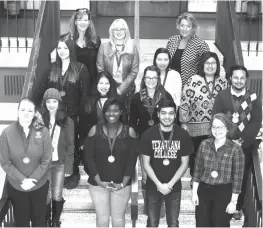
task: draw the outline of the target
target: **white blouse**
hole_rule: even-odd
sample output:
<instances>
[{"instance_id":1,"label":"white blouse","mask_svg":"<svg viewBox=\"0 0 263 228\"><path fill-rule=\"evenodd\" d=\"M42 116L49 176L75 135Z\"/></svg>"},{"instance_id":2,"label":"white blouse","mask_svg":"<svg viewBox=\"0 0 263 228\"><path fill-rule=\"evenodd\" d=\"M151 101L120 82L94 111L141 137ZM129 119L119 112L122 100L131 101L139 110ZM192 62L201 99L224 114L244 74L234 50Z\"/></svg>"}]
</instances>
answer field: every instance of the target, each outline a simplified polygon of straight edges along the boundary
<instances>
[{"instance_id":1,"label":"white blouse","mask_svg":"<svg viewBox=\"0 0 263 228\"><path fill-rule=\"evenodd\" d=\"M180 74L177 71L173 70L169 70L167 76L166 81L164 87L167 92L169 92L173 99L177 107L177 110L180 105L180 102L182 94L182 82ZM166 75L162 76L161 77L161 82L163 86L165 76Z\"/></svg>"}]
</instances>

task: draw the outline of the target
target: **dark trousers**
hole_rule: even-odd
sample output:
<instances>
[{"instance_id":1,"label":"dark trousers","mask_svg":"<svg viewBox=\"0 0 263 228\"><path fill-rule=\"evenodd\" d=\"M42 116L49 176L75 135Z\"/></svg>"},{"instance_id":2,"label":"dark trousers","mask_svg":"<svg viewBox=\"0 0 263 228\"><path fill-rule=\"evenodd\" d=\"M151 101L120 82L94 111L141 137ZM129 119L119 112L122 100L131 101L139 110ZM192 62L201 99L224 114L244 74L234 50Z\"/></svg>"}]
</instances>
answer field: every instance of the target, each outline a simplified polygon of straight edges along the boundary
<instances>
[{"instance_id":1,"label":"dark trousers","mask_svg":"<svg viewBox=\"0 0 263 228\"><path fill-rule=\"evenodd\" d=\"M191 155L190 153L189 160L189 165L191 177L192 175L193 177L194 167L196 154L198 150L200 143L204 140L208 138L208 136L206 135L202 136L191 137L193 143L194 149L194 151Z\"/></svg>"},{"instance_id":2,"label":"dark trousers","mask_svg":"<svg viewBox=\"0 0 263 228\"><path fill-rule=\"evenodd\" d=\"M73 171L73 175L79 174L79 170L78 166L80 162L79 147L79 128L78 117L74 116L71 117L74 122L74 137L75 149L74 154Z\"/></svg>"},{"instance_id":3,"label":"dark trousers","mask_svg":"<svg viewBox=\"0 0 263 228\"><path fill-rule=\"evenodd\" d=\"M156 192L151 192L150 196L149 194L148 196L147 191L146 192L148 216L147 223L147 227L158 227L160 218L161 205L164 200L165 203L166 215L166 219L168 227L179 227L179 221L178 221L180 209L181 197L181 192L172 192L167 195L162 194L156 190Z\"/></svg>"},{"instance_id":4,"label":"dark trousers","mask_svg":"<svg viewBox=\"0 0 263 228\"><path fill-rule=\"evenodd\" d=\"M196 222L196 227L230 227L230 222L232 215L225 212L228 204L230 203L232 195L232 184L211 185L201 182L199 185L198 190L199 204L196 208L195 212Z\"/></svg>"},{"instance_id":5,"label":"dark trousers","mask_svg":"<svg viewBox=\"0 0 263 228\"><path fill-rule=\"evenodd\" d=\"M30 227L30 220L31 222L32 227L45 227L46 225L45 221L46 211L46 203L48 191L49 184L49 180L41 187L33 191L27 192L23 192L18 190L14 188L8 183L7 184L7 188L9 199L10 199L13 206L15 223L17 227Z\"/></svg>"},{"instance_id":6,"label":"dark trousers","mask_svg":"<svg viewBox=\"0 0 263 228\"><path fill-rule=\"evenodd\" d=\"M244 204L245 195L247 186L247 183L249 172L250 167L252 163L252 157L251 153L253 149L253 147L252 147L248 149L242 149L246 152L245 150L252 150L245 153L245 155L245 163L243 179L242 184L241 193L239 195L237 205L237 210L241 210ZM245 214L245 211L244 212Z\"/></svg>"}]
</instances>

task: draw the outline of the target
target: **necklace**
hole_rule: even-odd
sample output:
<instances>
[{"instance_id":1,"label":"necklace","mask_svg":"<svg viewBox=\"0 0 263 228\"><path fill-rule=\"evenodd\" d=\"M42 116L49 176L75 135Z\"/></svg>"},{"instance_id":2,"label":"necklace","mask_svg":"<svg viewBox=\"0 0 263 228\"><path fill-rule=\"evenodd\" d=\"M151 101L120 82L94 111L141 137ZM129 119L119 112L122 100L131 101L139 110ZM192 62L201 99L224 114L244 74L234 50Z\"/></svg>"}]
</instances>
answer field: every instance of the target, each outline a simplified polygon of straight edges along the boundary
<instances>
[{"instance_id":1,"label":"necklace","mask_svg":"<svg viewBox=\"0 0 263 228\"><path fill-rule=\"evenodd\" d=\"M108 162L113 163L115 161L115 157L113 155L113 147L114 147L118 132L120 128L121 124L119 123L117 128L111 141L109 129L110 128L106 127L107 132L107 136L108 142L110 149L110 156L108 156Z\"/></svg>"}]
</instances>

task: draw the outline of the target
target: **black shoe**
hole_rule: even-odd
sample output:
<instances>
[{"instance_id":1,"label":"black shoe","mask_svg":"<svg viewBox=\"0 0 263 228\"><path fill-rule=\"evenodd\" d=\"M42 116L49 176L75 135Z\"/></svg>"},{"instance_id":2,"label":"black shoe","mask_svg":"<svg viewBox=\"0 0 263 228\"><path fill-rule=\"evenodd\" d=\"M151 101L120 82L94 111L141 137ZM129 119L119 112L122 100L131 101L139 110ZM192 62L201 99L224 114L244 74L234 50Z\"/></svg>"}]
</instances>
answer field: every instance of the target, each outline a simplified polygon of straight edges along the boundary
<instances>
[{"instance_id":1,"label":"black shoe","mask_svg":"<svg viewBox=\"0 0 263 228\"><path fill-rule=\"evenodd\" d=\"M73 189L77 187L79 183L80 179L80 175L78 172L77 174L73 174L70 176L65 178L64 187L67 189Z\"/></svg>"}]
</instances>

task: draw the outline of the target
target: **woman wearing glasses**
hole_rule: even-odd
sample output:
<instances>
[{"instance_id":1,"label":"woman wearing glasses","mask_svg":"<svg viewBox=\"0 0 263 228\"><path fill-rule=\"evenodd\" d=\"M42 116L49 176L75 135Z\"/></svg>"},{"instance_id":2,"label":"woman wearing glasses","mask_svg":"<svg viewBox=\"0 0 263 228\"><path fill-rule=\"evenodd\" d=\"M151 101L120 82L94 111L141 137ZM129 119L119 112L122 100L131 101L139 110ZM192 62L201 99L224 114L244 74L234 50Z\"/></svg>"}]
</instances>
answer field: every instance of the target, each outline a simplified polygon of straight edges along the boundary
<instances>
[{"instance_id":1,"label":"woman wearing glasses","mask_svg":"<svg viewBox=\"0 0 263 228\"><path fill-rule=\"evenodd\" d=\"M131 177L133 176L137 157L136 148L134 147L136 144L136 134L132 128L121 122L121 116L123 112L123 105L118 98L109 98L105 103L103 107L102 114L103 121L92 127L84 144L84 165L90 170L88 183L90 184L89 189L92 200L95 207L96 215L96 227L109 227L110 217L112 223L112 227L125 227L125 213L131 193Z\"/></svg>"},{"instance_id":2,"label":"woman wearing glasses","mask_svg":"<svg viewBox=\"0 0 263 228\"><path fill-rule=\"evenodd\" d=\"M82 9L77 9L72 16L70 22L70 32L73 39L76 45L76 51L77 61L83 63L86 67L88 69L92 84L94 83L97 75L96 61L97 57L98 50L101 44L100 36L97 36L95 28L91 18L91 13L88 9L84 8Z\"/></svg>"},{"instance_id":3,"label":"woman wearing glasses","mask_svg":"<svg viewBox=\"0 0 263 228\"><path fill-rule=\"evenodd\" d=\"M161 84L160 71L157 66L149 66L145 68L143 76L141 82L140 90L138 93L134 94L131 101L131 105L130 120L129 122L131 127L138 133L139 137L141 136L143 132L155 124L159 123L159 119L157 115L157 107L162 100L166 98L172 99L171 95L167 92Z\"/></svg>"},{"instance_id":4,"label":"woman wearing glasses","mask_svg":"<svg viewBox=\"0 0 263 228\"><path fill-rule=\"evenodd\" d=\"M227 80L219 76L220 74L220 69L219 60L217 54L212 52L207 52L202 54L198 68L197 75L192 76L184 87L182 95L181 104L179 111L179 116L182 127L187 130L192 138L194 146L194 152L190 156L189 162L190 170L191 175L193 175L193 171L195 156L198 149L199 145L203 140L207 138L210 133L210 128L212 113L213 104L216 96L219 92L227 87Z\"/></svg>"},{"instance_id":5,"label":"woman wearing glasses","mask_svg":"<svg viewBox=\"0 0 263 228\"><path fill-rule=\"evenodd\" d=\"M169 38L167 45L167 49L168 49L172 59L171 62L171 68L175 70L180 73L182 80L182 85L184 86L189 78L197 73L197 67L202 53L209 51L209 47L208 47L207 43L197 36L195 35L197 28L196 20L192 14L186 12L179 16L176 23L177 28L180 34L179 35L175 35Z\"/></svg>"},{"instance_id":6,"label":"woman wearing glasses","mask_svg":"<svg viewBox=\"0 0 263 228\"><path fill-rule=\"evenodd\" d=\"M131 100L130 120L129 123L131 127L135 130L140 138L143 133L149 128L158 123L159 123L159 119L157 115L157 108L159 104L162 100L167 99L167 98L172 100L172 96L167 92L165 90L161 83L160 72L159 68L156 66L149 66L145 68L143 76L141 82L140 90L138 93L134 94ZM147 175L142 165L142 157L140 157L140 160L142 172L142 187L144 199L145 199L145 186L147 178ZM147 214L146 202L144 205L144 213Z\"/></svg>"},{"instance_id":7,"label":"woman wearing glasses","mask_svg":"<svg viewBox=\"0 0 263 228\"><path fill-rule=\"evenodd\" d=\"M242 148L230 139L232 128L232 122L222 113L218 113L213 117L211 130L212 134L211 138L205 140L201 143L197 153L193 179L192 201L196 208L195 214L196 220L196 227L230 227L230 222L232 215L236 210L237 199L241 191L245 160Z\"/></svg>"},{"instance_id":8,"label":"woman wearing glasses","mask_svg":"<svg viewBox=\"0 0 263 228\"><path fill-rule=\"evenodd\" d=\"M99 51L97 59L97 67L99 72L107 70L113 77L117 84L117 90L118 94L124 96L125 104L129 113L129 106L131 97L135 91L135 84L134 82L137 76L139 69L139 54L135 46L132 41L130 36L130 32L127 24L124 19L116 19L111 25L109 29L109 41L101 45Z\"/></svg>"}]
</instances>

